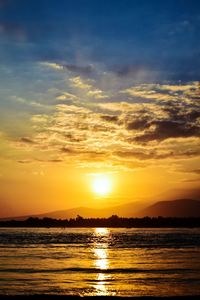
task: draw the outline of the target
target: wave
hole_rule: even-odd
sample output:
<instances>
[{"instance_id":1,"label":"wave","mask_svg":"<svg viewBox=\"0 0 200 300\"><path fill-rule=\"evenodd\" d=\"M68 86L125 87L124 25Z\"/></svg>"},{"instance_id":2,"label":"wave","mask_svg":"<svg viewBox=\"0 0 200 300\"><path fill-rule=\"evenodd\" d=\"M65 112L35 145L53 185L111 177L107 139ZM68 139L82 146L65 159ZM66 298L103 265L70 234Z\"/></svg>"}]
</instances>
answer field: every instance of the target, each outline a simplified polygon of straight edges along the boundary
<instances>
[{"instance_id":1,"label":"wave","mask_svg":"<svg viewBox=\"0 0 200 300\"><path fill-rule=\"evenodd\" d=\"M114 268L110 269L90 268L75 268L70 268L50 269L37 269L23 268L21 269L7 268L0 270L0 273L29 273L33 274L38 273L67 273L71 272L86 273L95 273L118 274L139 273L143 273L164 274L172 274L181 272L194 272L194 269L184 268L180 268L160 269L151 269L131 268Z\"/></svg>"},{"instance_id":2,"label":"wave","mask_svg":"<svg viewBox=\"0 0 200 300\"><path fill-rule=\"evenodd\" d=\"M189 231L181 230L177 231L172 229L171 230L158 232L158 231L136 230L131 232L126 230L119 234L116 232L110 232L109 235L97 236L92 231L89 233L84 231L75 233L65 232L57 232L51 231L47 234L46 232L34 231L26 232L0 231L0 247L4 247L5 245L9 245L9 247L15 247L20 245L20 247L29 248L40 245L43 247L48 246L54 247L64 245L70 245L70 247L77 247L81 248L86 247L91 247L93 244L98 243L102 245L106 244L106 248L177 248L200 247L200 231Z\"/></svg>"}]
</instances>

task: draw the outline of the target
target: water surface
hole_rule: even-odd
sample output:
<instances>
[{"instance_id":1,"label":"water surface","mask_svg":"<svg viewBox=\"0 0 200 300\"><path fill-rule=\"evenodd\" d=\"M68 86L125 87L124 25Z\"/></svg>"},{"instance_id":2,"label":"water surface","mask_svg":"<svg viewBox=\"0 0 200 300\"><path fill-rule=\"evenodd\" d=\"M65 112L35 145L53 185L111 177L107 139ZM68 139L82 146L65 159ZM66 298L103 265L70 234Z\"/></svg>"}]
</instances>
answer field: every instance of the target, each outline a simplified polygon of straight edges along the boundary
<instances>
[{"instance_id":1,"label":"water surface","mask_svg":"<svg viewBox=\"0 0 200 300\"><path fill-rule=\"evenodd\" d=\"M0 228L0 294L18 295L23 294L60 294L88 296L95 295L138 296L155 296L196 295L200 294L200 229L138 229L76 228L59 229L51 228Z\"/></svg>"}]
</instances>

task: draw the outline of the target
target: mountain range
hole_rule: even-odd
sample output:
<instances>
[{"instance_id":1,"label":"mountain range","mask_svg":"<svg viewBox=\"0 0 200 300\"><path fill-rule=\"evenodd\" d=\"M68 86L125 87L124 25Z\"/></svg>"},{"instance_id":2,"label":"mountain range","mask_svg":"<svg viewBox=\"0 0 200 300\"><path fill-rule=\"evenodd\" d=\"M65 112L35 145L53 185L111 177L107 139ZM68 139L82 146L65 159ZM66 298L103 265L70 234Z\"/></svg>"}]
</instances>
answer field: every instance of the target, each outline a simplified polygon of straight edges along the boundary
<instances>
[{"instance_id":1,"label":"mountain range","mask_svg":"<svg viewBox=\"0 0 200 300\"><path fill-rule=\"evenodd\" d=\"M117 215L121 217L143 217L147 216L152 217L156 217L160 216L165 217L200 217L200 201L191 199L179 199L177 200L163 201L159 201L149 206L143 207L137 202L133 202L118 206L109 207L109 208L98 209L83 207L79 207L71 209L56 211L51 212L42 214L34 215L30 215L15 217L11 217L0 219L3 220L9 220L13 219L18 220L24 220L30 217L46 218L45 217L57 219L65 219L76 218L77 214L85 218L93 217L96 218L109 217L112 215Z\"/></svg>"}]
</instances>

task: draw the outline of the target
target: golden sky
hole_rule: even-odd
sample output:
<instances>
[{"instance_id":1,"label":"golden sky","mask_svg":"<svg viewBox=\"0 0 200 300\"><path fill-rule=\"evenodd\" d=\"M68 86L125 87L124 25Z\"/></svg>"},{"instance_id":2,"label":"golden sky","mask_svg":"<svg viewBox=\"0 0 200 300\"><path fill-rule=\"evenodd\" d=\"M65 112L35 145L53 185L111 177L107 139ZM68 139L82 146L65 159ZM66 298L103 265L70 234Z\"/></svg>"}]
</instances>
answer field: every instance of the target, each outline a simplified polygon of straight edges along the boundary
<instances>
[{"instance_id":1,"label":"golden sky","mask_svg":"<svg viewBox=\"0 0 200 300\"><path fill-rule=\"evenodd\" d=\"M172 198L174 189L194 189L198 187L199 181L199 108L198 104L199 82L193 82L175 85L171 83L159 84L133 84L122 80L111 74L103 72L97 80L86 79L79 76L74 77L64 71L61 65L41 62L36 67L40 73L46 73L49 77L55 74L60 76L62 88L58 88L56 82L42 92L35 92L38 101L31 99L31 92L27 91L27 96L11 95L6 91L10 106L2 109L0 142L1 141L0 175L1 195L1 216L43 212L81 206L94 207L102 207L122 204L127 202L148 199L149 203L167 191ZM96 176L108 177L111 186L105 194L98 194L94 189L94 183Z\"/></svg>"}]
</instances>

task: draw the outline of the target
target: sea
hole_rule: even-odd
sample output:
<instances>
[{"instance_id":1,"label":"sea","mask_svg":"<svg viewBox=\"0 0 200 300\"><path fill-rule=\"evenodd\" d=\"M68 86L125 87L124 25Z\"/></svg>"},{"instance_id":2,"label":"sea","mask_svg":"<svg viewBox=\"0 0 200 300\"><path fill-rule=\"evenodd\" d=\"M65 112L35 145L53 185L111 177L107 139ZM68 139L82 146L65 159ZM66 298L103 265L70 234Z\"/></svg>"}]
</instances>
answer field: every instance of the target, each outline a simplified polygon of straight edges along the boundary
<instances>
[{"instance_id":1,"label":"sea","mask_svg":"<svg viewBox=\"0 0 200 300\"><path fill-rule=\"evenodd\" d=\"M37 294L58 295L99 296L177 296L200 295L200 229L167 229L119 228L115 229L107 228L0 228L0 295L33 295Z\"/></svg>"}]
</instances>

